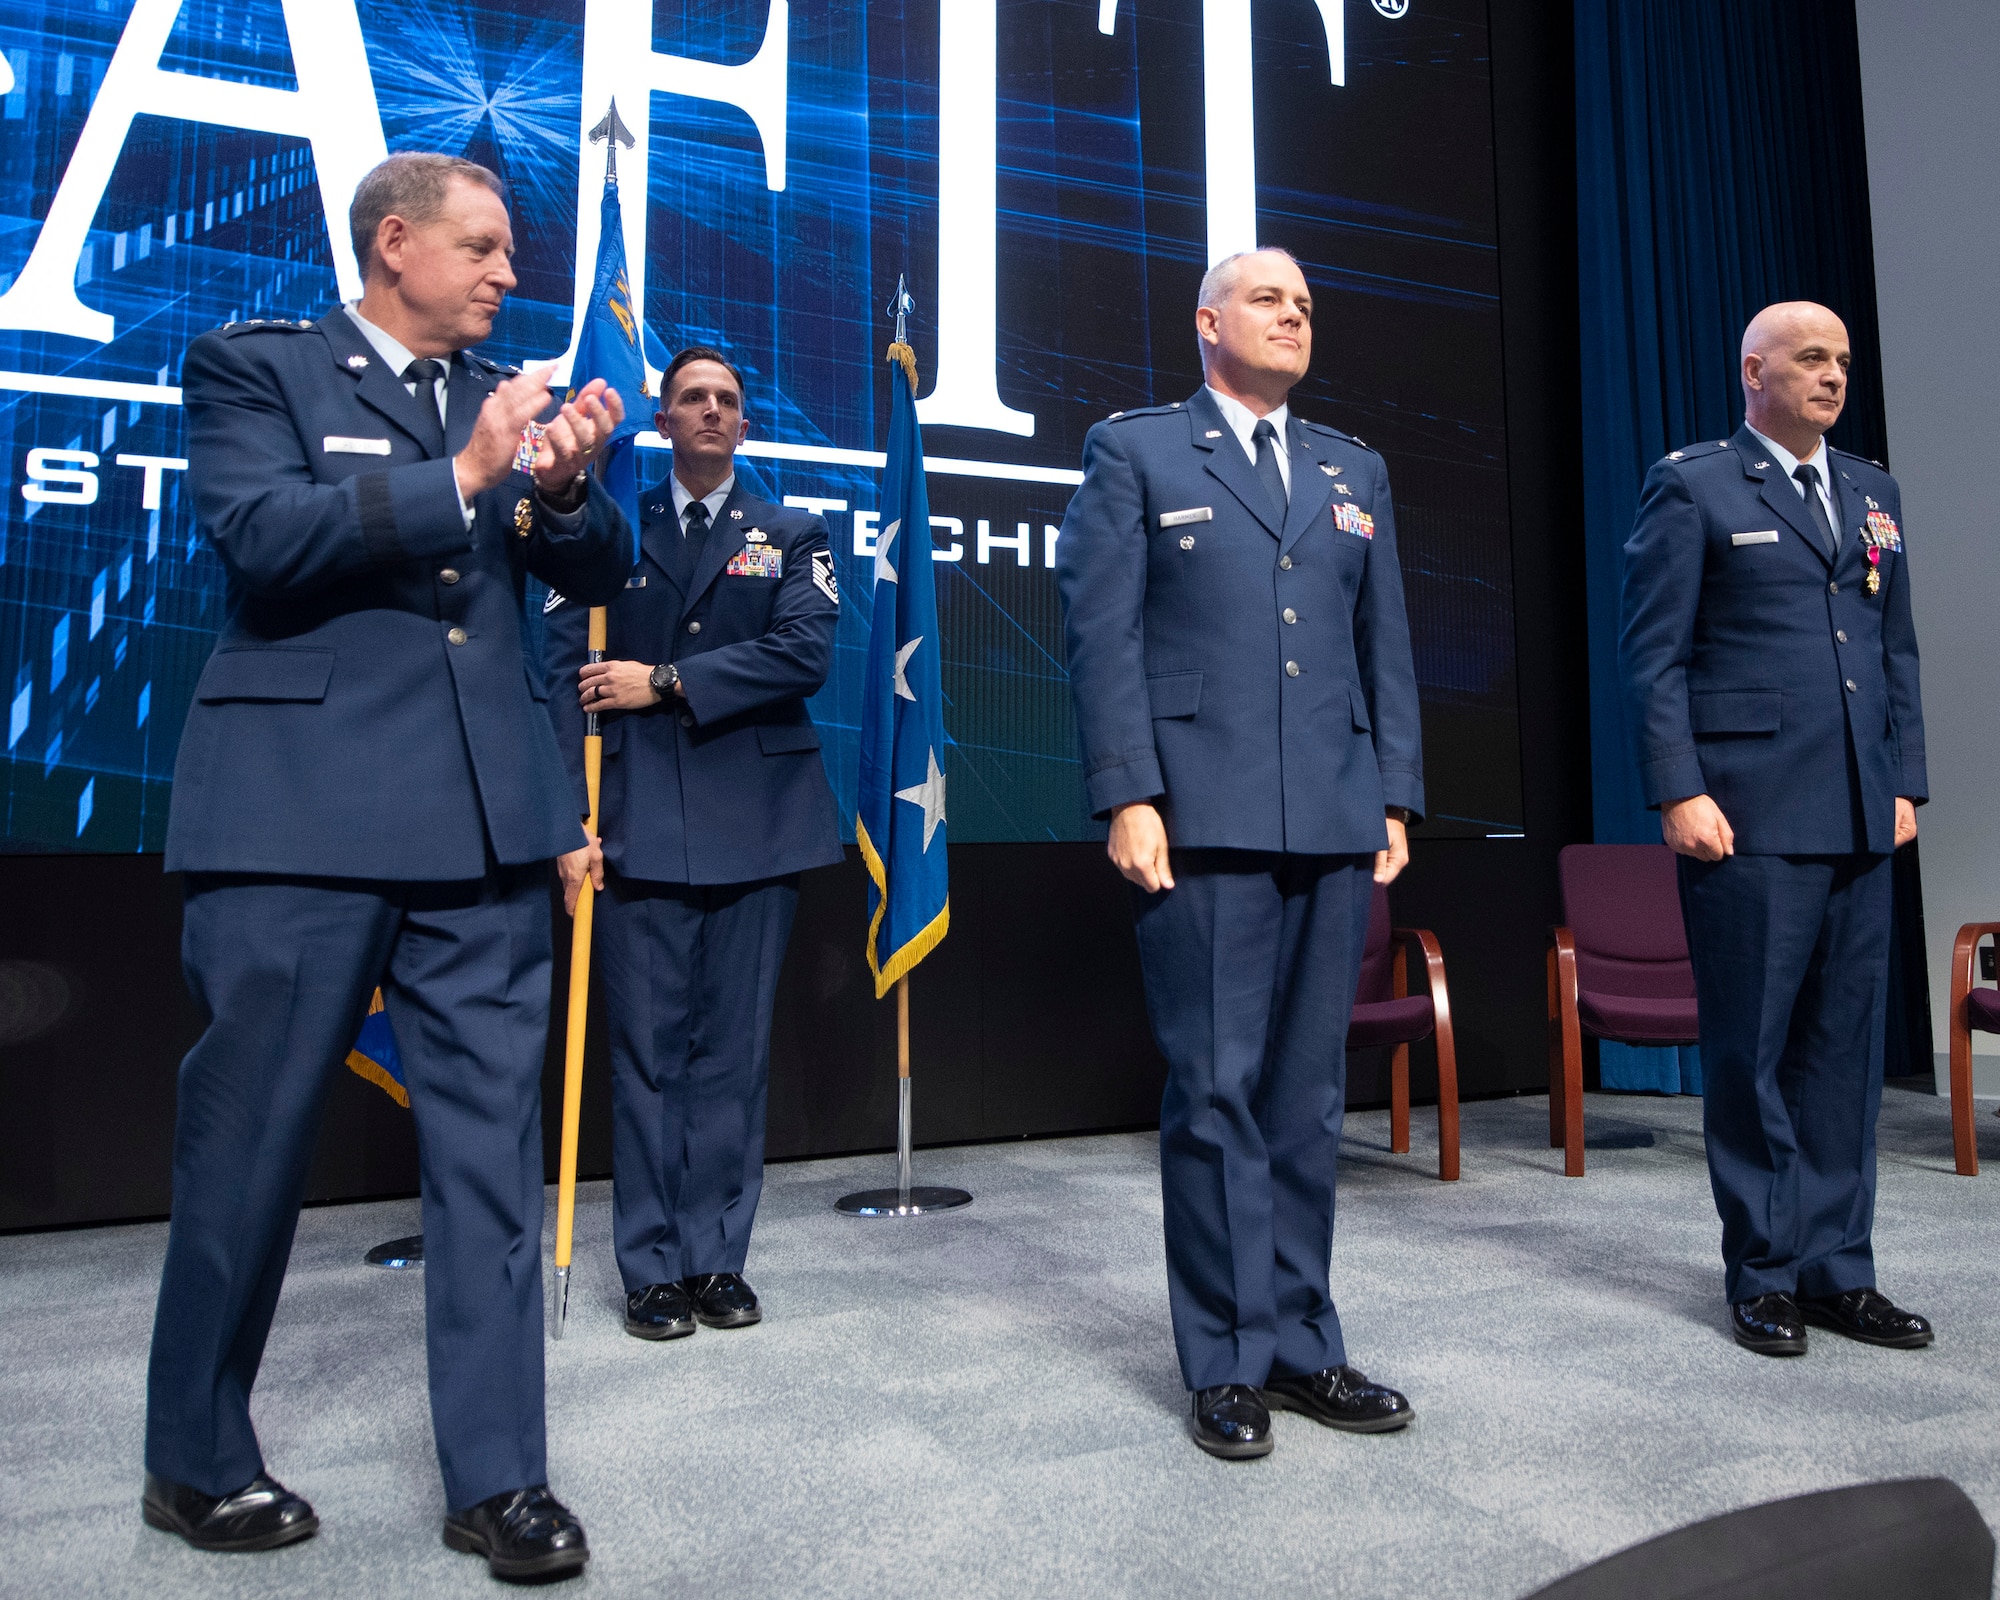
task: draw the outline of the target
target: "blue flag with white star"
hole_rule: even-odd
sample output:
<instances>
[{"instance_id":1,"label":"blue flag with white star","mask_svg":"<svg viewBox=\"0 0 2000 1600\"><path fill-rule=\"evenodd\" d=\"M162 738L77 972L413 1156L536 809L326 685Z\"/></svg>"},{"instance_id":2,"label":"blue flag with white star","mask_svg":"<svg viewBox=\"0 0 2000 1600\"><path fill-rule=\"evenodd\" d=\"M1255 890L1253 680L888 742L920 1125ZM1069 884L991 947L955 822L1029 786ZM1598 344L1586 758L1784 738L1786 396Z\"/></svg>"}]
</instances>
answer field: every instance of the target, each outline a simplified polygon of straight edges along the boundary
<instances>
[{"instance_id":1,"label":"blue flag with white star","mask_svg":"<svg viewBox=\"0 0 2000 1600\"><path fill-rule=\"evenodd\" d=\"M891 347L891 418L872 591L873 613L863 690L856 836L870 875L868 960L879 999L944 938L949 920L945 812L945 738L930 518L920 432L915 410L915 355L900 341Z\"/></svg>"},{"instance_id":2,"label":"blue flag with white star","mask_svg":"<svg viewBox=\"0 0 2000 1600\"><path fill-rule=\"evenodd\" d=\"M570 402L587 383L600 377L621 395L626 414L594 465L601 484L627 517L632 541L632 561L637 564L640 523L636 436L650 427L653 407L646 391L646 368L642 352L640 324L632 304L625 255L621 207L615 168L608 168L601 204L600 238L593 290L585 308L565 400Z\"/></svg>"}]
</instances>

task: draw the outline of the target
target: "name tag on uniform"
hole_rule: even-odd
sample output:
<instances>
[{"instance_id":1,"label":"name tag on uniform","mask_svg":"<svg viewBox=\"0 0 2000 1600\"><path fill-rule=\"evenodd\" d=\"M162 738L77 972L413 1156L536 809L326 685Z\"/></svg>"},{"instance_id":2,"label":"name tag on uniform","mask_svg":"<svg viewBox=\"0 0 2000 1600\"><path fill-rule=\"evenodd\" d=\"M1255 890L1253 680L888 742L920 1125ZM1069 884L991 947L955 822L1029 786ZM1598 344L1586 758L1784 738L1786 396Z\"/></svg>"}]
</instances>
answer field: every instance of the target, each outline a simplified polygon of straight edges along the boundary
<instances>
[{"instance_id":1,"label":"name tag on uniform","mask_svg":"<svg viewBox=\"0 0 2000 1600\"><path fill-rule=\"evenodd\" d=\"M328 435L323 438L323 453L340 453L387 456L391 453L391 443L387 438L377 439Z\"/></svg>"},{"instance_id":2,"label":"name tag on uniform","mask_svg":"<svg viewBox=\"0 0 2000 1600\"><path fill-rule=\"evenodd\" d=\"M1161 514L1158 525L1163 529L1195 523L1206 522L1213 520L1213 507L1204 506Z\"/></svg>"},{"instance_id":3,"label":"name tag on uniform","mask_svg":"<svg viewBox=\"0 0 2000 1600\"><path fill-rule=\"evenodd\" d=\"M1735 534L1730 538L1733 546L1742 546L1779 543L1780 536L1777 530L1762 530Z\"/></svg>"},{"instance_id":4,"label":"name tag on uniform","mask_svg":"<svg viewBox=\"0 0 2000 1600\"><path fill-rule=\"evenodd\" d=\"M641 589L647 587L647 577L643 573L629 578L626 585L626 589Z\"/></svg>"},{"instance_id":5,"label":"name tag on uniform","mask_svg":"<svg viewBox=\"0 0 2000 1600\"><path fill-rule=\"evenodd\" d=\"M781 576L783 552L779 547L767 545L749 547L731 557L725 569L725 575L763 578L777 578Z\"/></svg>"}]
</instances>

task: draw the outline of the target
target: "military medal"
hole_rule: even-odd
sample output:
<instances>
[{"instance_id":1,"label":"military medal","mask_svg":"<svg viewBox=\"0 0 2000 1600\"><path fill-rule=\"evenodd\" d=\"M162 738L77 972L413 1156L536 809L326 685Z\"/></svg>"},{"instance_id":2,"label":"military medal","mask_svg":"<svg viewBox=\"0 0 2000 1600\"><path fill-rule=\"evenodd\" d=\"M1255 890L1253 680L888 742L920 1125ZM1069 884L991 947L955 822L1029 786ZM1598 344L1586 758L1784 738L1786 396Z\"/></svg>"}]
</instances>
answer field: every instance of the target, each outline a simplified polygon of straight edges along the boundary
<instances>
[{"instance_id":1,"label":"military medal","mask_svg":"<svg viewBox=\"0 0 2000 1600\"><path fill-rule=\"evenodd\" d=\"M516 533L523 538L528 537L532 529L533 515L531 503L528 498L524 497L517 501L514 511L514 525Z\"/></svg>"},{"instance_id":2,"label":"military medal","mask_svg":"<svg viewBox=\"0 0 2000 1600\"><path fill-rule=\"evenodd\" d=\"M1864 585L1866 593L1872 596L1879 594L1881 586L1879 570L1882 550L1900 552L1902 548L1900 530L1893 518L1871 498L1867 497L1868 510L1862 536L1866 549L1869 566Z\"/></svg>"}]
</instances>

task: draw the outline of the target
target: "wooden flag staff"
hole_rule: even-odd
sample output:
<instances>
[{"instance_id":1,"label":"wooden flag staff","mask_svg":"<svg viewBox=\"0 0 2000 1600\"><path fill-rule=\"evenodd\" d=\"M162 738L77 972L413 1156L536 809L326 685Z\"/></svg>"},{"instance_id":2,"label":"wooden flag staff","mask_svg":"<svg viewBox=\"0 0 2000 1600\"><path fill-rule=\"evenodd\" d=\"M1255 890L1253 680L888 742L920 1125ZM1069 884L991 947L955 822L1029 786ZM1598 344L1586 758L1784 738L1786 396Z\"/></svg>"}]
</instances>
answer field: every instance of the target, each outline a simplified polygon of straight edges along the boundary
<instances>
[{"instance_id":1,"label":"wooden flag staff","mask_svg":"<svg viewBox=\"0 0 2000 1600\"><path fill-rule=\"evenodd\" d=\"M556 1300L552 1335L561 1340L565 1327L572 1255L575 1196L595 889L587 872L579 889L574 916L567 1026L555 1247ZM593 838L599 834L599 797L602 755L602 740L598 714L592 711L585 714L584 765L589 813L586 825ZM588 663L602 662L607 644L607 613L605 607L592 607L588 617Z\"/></svg>"}]
</instances>

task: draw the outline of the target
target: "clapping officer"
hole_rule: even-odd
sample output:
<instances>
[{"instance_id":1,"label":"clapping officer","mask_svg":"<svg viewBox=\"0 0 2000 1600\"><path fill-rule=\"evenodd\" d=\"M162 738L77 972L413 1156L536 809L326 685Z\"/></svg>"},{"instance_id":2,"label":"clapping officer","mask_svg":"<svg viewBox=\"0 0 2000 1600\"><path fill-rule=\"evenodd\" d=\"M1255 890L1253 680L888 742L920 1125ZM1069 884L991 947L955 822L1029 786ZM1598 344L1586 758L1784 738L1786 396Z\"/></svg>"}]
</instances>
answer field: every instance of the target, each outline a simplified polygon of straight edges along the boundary
<instances>
[{"instance_id":1,"label":"clapping officer","mask_svg":"<svg viewBox=\"0 0 2000 1600\"><path fill-rule=\"evenodd\" d=\"M1203 278L1195 319L1206 383L1189 401L1124 413L1091 429L1085 443L1085 478L1062 524L1057 567L1091 810L1110 819L1109 855L1133 887L1149 1017L1169 1068L1160 1130L1165 1237L1174 1332L1198 1445L1218 1457L1257 1457L1271 1450L1269 1405L1353 1432L1392 1431L1411 1420L1408 1400L1350 1368L1328 1282L1348 1026L1375 882L1389 882L1407 861L1405 821L1423 805L1418 702L1385 462L1356 439L1289 414L1288 395L1310 364L1313 303L1298 265L1281 250L1227 257Z\"/></svg>"},{"instance_id":2,"label":"clapping officer","mask_svg":"<svg viewBox=\"0 0 2000 1600\"><path fill-rule=\"evenodd\" d=\"M284 1276L324 1097L380 985L404 1061L421 1156L430 1404L448 1508L443 1538L510 1579L580 1572L588 1554L582 1527L547 1490L544 1433L540 1086L550 985L548 861L585 845L524 641L526 575L602 600L617 592L632 564L630 527L584 472L623 409L597 382L557 410L542 371L516 376L473 354L513 283L509 217L493 173L447 156L401 153L363 178L349 213L364 294L316 321L239 323L194 340L184 361L190 481L196 512L227 573L227 612L186 721L176 767L165 867L185 874L184 966L206 1028L179 1071L171 1227L150 1357L144 1520L209 1550L264 1550L314 1533L313 1508L269 1477L250 1418L249 1398ZM540 448L522 444L525 423L549 418Z\"/></svg>"},{"instance_id":3,"label":"clapping officer","mask_svg":"<svg viewBox=\"0 0 2000 1600\"><path fill-rule=\"evenodd\" d=\"M598 712L602 732L601 847L563 862L566 901L572 912L586 869L603 892L594 915L612 1063L615 1247L631 1335L654 1341L759 1322L762 1308L743 1274L762 1183L770 1027L802 871L842 859L836 810L805 701L827 679L840 606L824 520L756 497L735 476L734 451L748 432L741 375L720 350L684 349L666 369L656 427L672 446L672 475L642 496L641 561L608 610L607 660L587 665L587 611L552 595L547 625L551 720L583 810L583 713Z\"/></svg>"},{"instance_id":4,"label":"clapping officer","mask_svg":"<svg viewBox=\"0 0 2000 1600\"><path fill-rule=\"evenodd\" d=\"M1706 1143L1735 1338L1748 1349L1773 1356L1804 1354L1809 1323L1867 1343L1908 1349L1932 1342L1931 1326L1877 1292L1872 1242L1894 847L1912 838L1927 789L1917 659L1897 483L1881 466L1824 444L1846 398L1851 348L1839 317L1803 301L1766 307L1744 333L1740 359L1747 423L1729 439L1679 449L1650 469L1625 557L1621 666L1648 804L1661 809L1663 839L1675 852L1700 1016Z\"/></svg>"}]
</instances>

